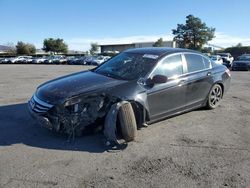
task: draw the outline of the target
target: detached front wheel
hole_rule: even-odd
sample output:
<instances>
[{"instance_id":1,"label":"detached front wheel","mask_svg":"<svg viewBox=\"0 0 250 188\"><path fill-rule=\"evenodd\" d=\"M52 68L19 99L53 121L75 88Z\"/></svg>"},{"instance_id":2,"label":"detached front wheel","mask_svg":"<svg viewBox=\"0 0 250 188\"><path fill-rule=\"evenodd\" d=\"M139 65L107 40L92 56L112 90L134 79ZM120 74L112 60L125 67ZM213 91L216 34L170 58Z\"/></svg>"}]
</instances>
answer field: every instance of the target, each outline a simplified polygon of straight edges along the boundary
<instances>
[{"instance_id":1,"label":"detached front wheel","mask_svg":"<svg viewBox=\"0 0 250 188\"><path fill-rule=\"evenodd\" d=\"M222 100L223 92L222 88L219 84L215 84L210 91L208 98L207 104L207 108L209 109L213 109L217 107L219 105L221 98Z\"/></svg>"},{"instance_id":2,"label":"detached front wheel","mask_svg":"<svg viewBox=\"0 0 250 188\"><path fill-rule=\"evenodd\" d=\"M136 121L133 109L131 104L129 103L124 103L120 108L118 113L121 133L124 140L128 142L131 141L133 141L135 139L137 131L137 128Z\"/></svg>"}]
</instances>

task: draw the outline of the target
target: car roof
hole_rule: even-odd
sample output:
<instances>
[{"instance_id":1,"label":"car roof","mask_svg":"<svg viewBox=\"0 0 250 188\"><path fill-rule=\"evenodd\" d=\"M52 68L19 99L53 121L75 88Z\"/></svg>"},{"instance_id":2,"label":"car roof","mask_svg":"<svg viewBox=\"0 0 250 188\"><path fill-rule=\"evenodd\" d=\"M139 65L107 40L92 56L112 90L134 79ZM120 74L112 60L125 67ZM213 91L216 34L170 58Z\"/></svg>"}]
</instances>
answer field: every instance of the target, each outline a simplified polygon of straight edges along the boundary
<instances>
[{"instance_id":1,"label":"car roof","mask_svg":"<svg viewBox=\"0 0 250 188\"><path fill-rule=\"evenodd\" d=\"M173 53L186 52L198 53L201 54L199 52L187 49L177 48L160 47L149 47L147 48L135 48L126 50L125 52L136 53L145 54L149 54L161 56L171 54Z\"/></svg>"}]
</instances>

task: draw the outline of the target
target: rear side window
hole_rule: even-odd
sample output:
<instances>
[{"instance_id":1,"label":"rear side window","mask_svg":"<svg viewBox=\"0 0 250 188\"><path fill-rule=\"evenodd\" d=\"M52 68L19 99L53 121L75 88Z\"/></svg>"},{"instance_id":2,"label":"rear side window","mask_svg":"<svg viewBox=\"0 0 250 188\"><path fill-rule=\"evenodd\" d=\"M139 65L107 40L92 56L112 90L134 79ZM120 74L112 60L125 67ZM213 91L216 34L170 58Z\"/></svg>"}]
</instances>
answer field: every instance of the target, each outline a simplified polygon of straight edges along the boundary
<instances>
[{"instance_id":1,"label":"rear side window","mask_svg":"<svg viewBox=\"0 0 250 188\"><path fill-rule=\"evenodd\" d=\"M207 58L203 57L203 62L206 69L211 68L210 63L210 62ZM218 60L220 60L219 58Z\"/></svg>"},{"instance_id":2,"label":"rear side window","mask_svg":"<svg viewBox=\"0 0 250 188\"><path fill-rule=\"evenodd\" d=\"M192 72L199 71L205 69L205 66L203 61L203 57L199 55L193 54L185 54L185 56L187 64L187 69L189 73Z\"/></svg>"},{"instance_id":3,"label":"rear side window","mask_svg":"<svg viewBox=\"0 0 250 188\"><path fill-rule=\"evenodd\" d=\"M169 78L183 74L183 68L181 55L174 55L169 57L168 57L165 59L163 61L156 69L153 73L153 75L164 75L168 77Z\"/></svg>"}]
</instances>

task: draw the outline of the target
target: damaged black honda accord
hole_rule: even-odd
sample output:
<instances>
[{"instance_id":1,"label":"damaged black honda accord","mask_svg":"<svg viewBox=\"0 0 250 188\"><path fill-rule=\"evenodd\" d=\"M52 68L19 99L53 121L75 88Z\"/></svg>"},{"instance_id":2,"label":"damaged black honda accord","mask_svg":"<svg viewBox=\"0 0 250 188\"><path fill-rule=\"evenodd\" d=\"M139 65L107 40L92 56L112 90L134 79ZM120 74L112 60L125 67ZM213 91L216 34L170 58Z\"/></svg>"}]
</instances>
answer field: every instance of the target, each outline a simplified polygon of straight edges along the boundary
<instances>
[{"instance_id":1,"label":"damaged black honda accord","mask_svg":"<svg viewBox=\"0 0 250 188\"><path fill-rule=\"evenodd\" d=\"M49 81L39 86L30 100L28 104L31 115L39 121L44 126L54 131L65 133L71 136L80 135L85 131L97 127L101 127L108 140L116 142L120 139L127 141L131 141L135 139L137 129L162 119L198 108L205 107L209 109L213 109L217 107L225 93L229 88L231 76L229 71L225 66L213 63L210 59L198 52L185 49L171 48L140 48L127 50L112 58L94 69L69 75Z\"/></svg>"}]
</instances>

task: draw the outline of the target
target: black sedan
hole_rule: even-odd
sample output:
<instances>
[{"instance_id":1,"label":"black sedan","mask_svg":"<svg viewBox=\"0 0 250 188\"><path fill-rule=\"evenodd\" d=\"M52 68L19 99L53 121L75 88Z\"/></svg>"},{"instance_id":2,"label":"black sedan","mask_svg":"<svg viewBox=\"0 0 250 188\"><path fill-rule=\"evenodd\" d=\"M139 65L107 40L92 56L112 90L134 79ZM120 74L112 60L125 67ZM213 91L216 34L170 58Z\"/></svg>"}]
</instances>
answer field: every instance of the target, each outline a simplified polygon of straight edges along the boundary
<instances>
[{"instance_id":1,"label":"black sedan","mask_svg":"<svg viewBox=\"0 0 250 188\"><path fill-rule=\"evenodd\" d=\"M54 131L67 133L68 135L80 134L86 130L93 129L100 126L108 140L117 141L117 138L122 138L126 141L130 141L135 138L137 129L170 116L178 114L206 106L209 109L216 108L230 85L230 71L224 66L213 63L210 59L198 52L184 49L172 48L140 48L125 51L112 58L94 69L73 74L49 81L39 86L34 94L28 104L31 115L41 122L46 127Z\"/></svg>"},{"instance_id":2,"label":"black sedan","mask_svg":"<svg viewBox=\"0 0 250 188\"><path fill-rule=\"evenodd\" d=\"M236 71L237 70L246 70L246 71L250 70L250 54L246 54L244 55L243 55L238 58L238 60L235 60L233 63L232 70Z\"/></svg>"}]
</instances>

